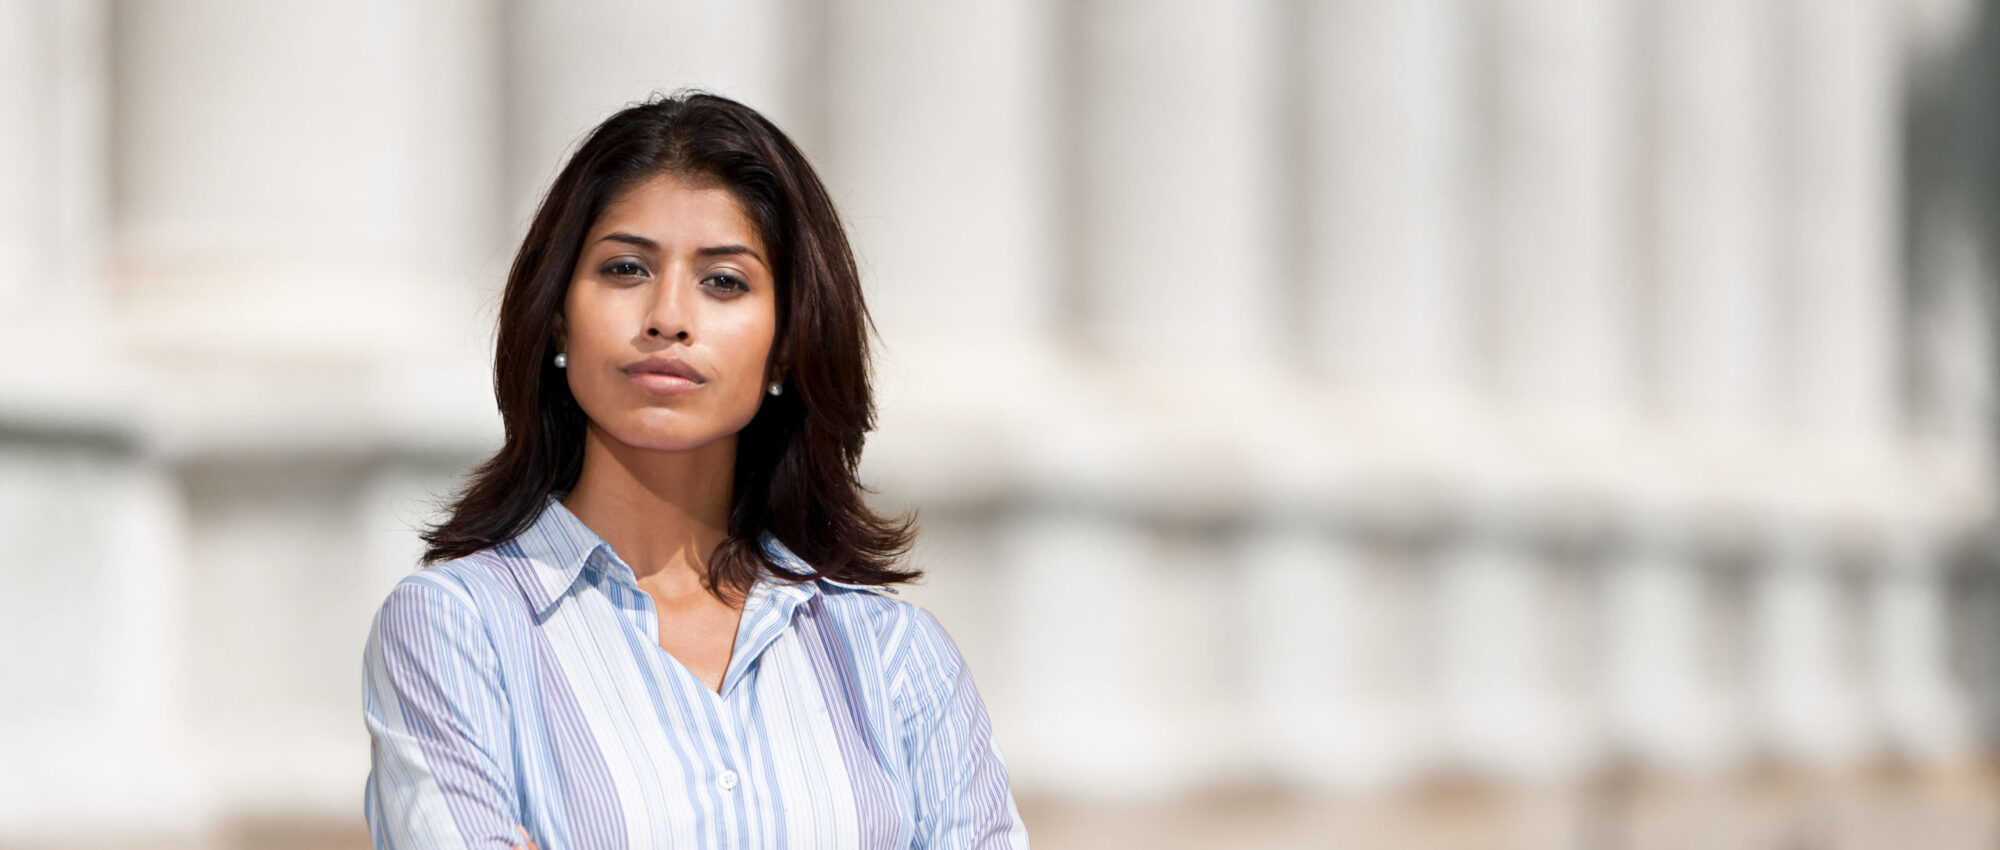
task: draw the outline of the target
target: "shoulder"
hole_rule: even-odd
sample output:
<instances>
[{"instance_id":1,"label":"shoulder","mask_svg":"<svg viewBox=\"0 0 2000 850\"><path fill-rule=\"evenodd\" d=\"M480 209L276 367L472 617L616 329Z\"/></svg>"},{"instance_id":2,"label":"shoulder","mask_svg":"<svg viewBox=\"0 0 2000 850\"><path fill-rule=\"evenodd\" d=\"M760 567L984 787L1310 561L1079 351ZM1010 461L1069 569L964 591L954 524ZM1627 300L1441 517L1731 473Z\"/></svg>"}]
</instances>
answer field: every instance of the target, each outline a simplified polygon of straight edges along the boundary
<instances>
[{"instance_id":1,"label":"shoulder","mask_svg":"<svg viewBox=\"0 0 2000 850\"><path fill-rule=\"evenodd\" d=\"M823 606L829 616L847 633L864 638L876 656L892 693L902 700L923 704L935 701L954 688L966 665L945 626L929 610L876 589L821 581Z\"/></svg>"},{"instance_id":2,"label":"shoulder","mask_svg":"<svg viewBox=\"0 0 2000 850\"><path fill-rule=\"evenodd\" d=\"M508 588L488 550L418 570L401 578L389 592L376 613L374 629L378 641L401 642L458 638L484 634L489 617L483 613L492 609L495 601L503 598Z\"/></svg>"},{"instance_id":3,"label":"shoulder","mask_svg":"<svg viewBox=\"0 0 2000 850\"><path fill-rule=\"evenodd\" d=\"M407 606L420 603L456 605L475 609L481 607L482 597L504 588L497 547L420 569L403 577L390 591L383 606Z\"/></svg>"},{"instance_id":4,"label":"shoulder","mask_svg":"<svg viewBox=\"0 0 2000 850\"><path fill-rule=\"evenodd\" d=\"M845 583L818 577L810 582L816 587L822 606L830 617L845 627L861 627L872 631L889 628L904 619L916 607L897 597L891 589Z\"/></svg>"},{"instance_id":5,"label":"shoulder","mask_svg":"<svg viewBox=\"0 0 2000 850\"><path fill-rule=\"evenodd\" d=\"M818 583L823 607L829 617L845 629L870 635L875 645L885 653L908 648L911 642L930 643L945 638L942 627L929 611L897 596L891 589L842 583L821 579Z\"/></svg>"}]
</instances>

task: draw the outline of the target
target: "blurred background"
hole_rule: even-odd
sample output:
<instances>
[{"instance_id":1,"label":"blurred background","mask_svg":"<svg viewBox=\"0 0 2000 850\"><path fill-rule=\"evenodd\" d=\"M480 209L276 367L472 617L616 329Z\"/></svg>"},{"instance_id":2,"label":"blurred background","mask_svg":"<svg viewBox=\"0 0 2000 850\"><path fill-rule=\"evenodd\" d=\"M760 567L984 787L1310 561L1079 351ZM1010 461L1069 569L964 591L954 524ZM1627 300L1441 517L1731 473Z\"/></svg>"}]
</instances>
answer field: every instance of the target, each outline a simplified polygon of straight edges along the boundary
<instances>
[{"instance_id":1,"label":"blurred background","mask_svg":"<svg viewBox=\"0 0 2000 850\"><path fill-rule=\"evenodd\" d=\"M927 582L912 593L950 628L974 669L1039 848L1708 848L1993 847L2000 838L2000 534L1995 532L1995 287L2000 241L2000 3L1983 0L670 0L346 0L0 0L0 848L360 848L368 743L359 704L361 646L375 608L421 552L415 531L499 440L488 365L500 284L533 206L582 133L623 104L690 85L763 109L807 150L847 216L877 322L880 423L863 469L884 510L918 509Z\"/></svg>"}]
</instances>

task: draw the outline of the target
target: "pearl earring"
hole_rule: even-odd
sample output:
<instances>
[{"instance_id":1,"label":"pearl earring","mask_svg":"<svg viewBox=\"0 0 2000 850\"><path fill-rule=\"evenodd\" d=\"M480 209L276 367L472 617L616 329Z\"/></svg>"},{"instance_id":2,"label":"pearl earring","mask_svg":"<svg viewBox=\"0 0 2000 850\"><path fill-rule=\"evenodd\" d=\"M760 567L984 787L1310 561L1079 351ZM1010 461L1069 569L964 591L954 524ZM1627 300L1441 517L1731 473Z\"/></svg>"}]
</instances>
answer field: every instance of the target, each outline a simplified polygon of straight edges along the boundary
<instances>
[{"instance_id":1,"label":"pearl earring","mask_svg":"<svg viewBox=\"0 0 2000 850\"><path fill-rule=\"evenodd\" d=\"M567 362L567 358L566 353L558 352L553 359L553 365L557 368L566 368Z\"/></svg>"},{"instance_id":2,"label":"pearl earring","mask_svg":"<svg viewBox=\"0 0 2000 850\"><path fill-rule=\"evenodd\" d=\"M782 394L782 383L774 381L769 386L768 393L772 396L777 396Z\"/></svg>"}]
</instances>

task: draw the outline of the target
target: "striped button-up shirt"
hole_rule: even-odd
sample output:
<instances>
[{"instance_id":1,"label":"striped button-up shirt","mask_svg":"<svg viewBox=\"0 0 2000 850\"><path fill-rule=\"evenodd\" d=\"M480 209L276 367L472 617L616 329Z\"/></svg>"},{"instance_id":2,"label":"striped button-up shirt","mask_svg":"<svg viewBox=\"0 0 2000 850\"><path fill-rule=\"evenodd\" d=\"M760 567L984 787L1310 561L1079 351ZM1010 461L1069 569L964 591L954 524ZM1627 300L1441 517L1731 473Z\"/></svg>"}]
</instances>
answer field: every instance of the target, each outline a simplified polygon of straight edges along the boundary
<instances>
[{"instance_id":1,"label":"striped button-up shirt","mask_svg":"<svg viewBox=\"0 0 2000 850\"><path fill-rule=\"evenodd\" d=\"M820 579L799 583L761 579L748 594L720 693L709 688L659 646L657 612L630 570L602 539L553 498L531 529L505 544L412 574L395 586L376 616L364 653L364 716L374 747L363 807L377 848L504 848L518 844L521 824L543 850L615 848L1025 848L1027 842L983 705L955 645L930 613L876 589ZM784 569L805 575L812 569L767 533L760 542Z\"/></svg>"}]
</instances>

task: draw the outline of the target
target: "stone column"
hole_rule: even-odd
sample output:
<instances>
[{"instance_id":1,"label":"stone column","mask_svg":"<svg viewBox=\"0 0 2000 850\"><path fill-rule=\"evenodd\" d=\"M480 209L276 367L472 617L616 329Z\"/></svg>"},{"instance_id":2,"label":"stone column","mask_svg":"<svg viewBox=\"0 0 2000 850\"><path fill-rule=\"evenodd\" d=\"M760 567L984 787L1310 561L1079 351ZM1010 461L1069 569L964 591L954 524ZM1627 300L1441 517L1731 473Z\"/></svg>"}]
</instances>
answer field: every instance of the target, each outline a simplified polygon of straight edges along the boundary
<instances>
[{"instance_id":1,"label":"stone column","mask_svg":"<svg viewBox=\"0 0 2000 850\"><path fill-rule=\"evenodd\" d=\"M497 15L485 0L272 7L244 0L174 0L119 6L114 155L121 320L134 342L160 354L217 356L229 367L253 368L249 350L276 357L352 363L381 359L405 370L428 365L398 355L452 344L478 353L485 339L476 317L493 262L504 220L498 203ZM338 409L328 412L339 428L349 425Z\"/></svg>"},{"instance_id":2,"label":"stone column","mask_svg":"<svg viewBox=\"0 0 2000 850\"><path fill-rule=\"evenodd\" d=\"M1766 677L1760 712L1777 744L1806 758L1839 762L1857 758L1871 746L1880 723L1863 699L1861 645L1848 636L1867 633L1861 588L1894 586L1856 578L1852 571L1870 568L1871 560L1844 531L1847 526L1876 529L1897 524L1893 442L1902 426L1898 394L1898 138L1900 130L1897 11L1886 0L1841 0L1827 3L1787 1L1779 5L1782 159L1778 240L1790 327L1783 414L1794 439L1786 454L1799 464L1800 487L1788 494L1799 515L1783 533L1785 557L1765 579L1761 653Z\"/></svg>"},{"instance_id":3,"label":"stone column","mask_svg":"<svg viewBox=\"0 0 2000 850\"><path fill-rule=\"evenodd\" d=\"M1439 757L1450 763L1505 777L1549 780L1573 775L1584 766L1594 740L1580 695L1568 688L1565 652L1577 650L1585 621L1581 601L1530 535L1512 527L1474 525L1463 538L1450 541L1437 555L1433 622L1437 630L1438 674L1435 695L1439 702Z\"/></svg>"},{"instance_id":4,"label":"stone column","mask_svg":"<svg viewBox=\"0 0 2000 850\"><path fill-rule=\"evenodd\" d=\"M1485 311L1491 359L1484 383L1494 392L1495 415L1518 412L1534 427L1529 440L1544 441L1533 465L1521 463L1519 448L1496 442L1483 470L1464 469L1469 532L1446 548L1439 563L1445 729L1449 755L1497 770L1532 775L1569 775L1582 767L1595 740L1586 664L1572 652L1590 619L1582 602L1593 583L1589 572L1556 564L1552 539L1577 520L1570 508L1612 491L1629 477L1630 453L1626 450L1635 386L1631 253L1635 186L1631 158L1634 52L1626 42L1632 29L1628 3L1520 0L1481 7L1484 91L1482 232L1491 285Z\"/></svg>"},{"instance_id":5,"label":"stone column","mask_svg":"<svg viewBox=\"0 0 2000 850\"><path fill-rule=\"evenodd\" d=\"M1784 229L1778 234L1784 251L1783 272L1794 331L1788 365L1788 415L1800 430L1846 445L1882 440L1900 426L1897 329L1901 317L1898 290L1900 83L1896 5L1886 0L1786 1L1781 73L1784 81Z\"/></svg>"},{"instance_id":6,"label":"stone column","mask_svg":"<svg viewBox=\"0 0 2000 850\"><path fill-rule=\"evenodd\" d=\"M94 392L108 357L102 344L85 343L97 328L85 326L104 306L104 276L109 269L103 237L107 183L100 164L105 145L105 10L99 2L63 3L35 0L11 4L0 12L0 38L7 39L0 74L0 98L7 106L6 119L0 121L0 332L0 350L15 367L0 376L0 391L10 395L17 410L29 394L68 408Z\"/></svg>"},{"instance_id":7,"label":"stone column","mask_svg":"<svg viewBox=\"0 0 2000 850\"><path fill-rule=\"evenodd\" d=\"M816 54L806 48L822 36L805 0L664 0L587 0L559 3L542 0L501 0L503 18L507 109L505 162L510 233L517 240L549 184L588 129L626 105L683 88L699 88L736 99L765 114L814 154L815 92L804 84Z\"/></svg>"},{"instance_id":8,"label":"stone column","mask_svg":"<svg viewBox=\"0 0 2000 850\"><path fill-rule=\"evenodd\" d=\"M1510 0L1489 8L1491 75L1485 132L1488 165L1486 221L1493 296L1489 311L1496 342L1492 385L1506 401L1540 411L1548 428L1574 428L1578 420L1597 423L1628 418L1635 397L1638 313L1633 300L1639 179L1635 96L1642 92L1633 0Z\"/></svg>"},{"instance_id":9,"label":"stone column","mask_svg":"<svg viewBox=\"0 0 2000 850\"><path fill-rule=\"evenodd\" d=\"M1884 546L1883 562L1868 602L1868 632L1864 657L1872 674L1868 683L1886 736L1902 752L1938 762L1962 759L1972 748L1972 719L1966 693L1955 683L1950 668L1951 652L1942 552L1932 530L1916 526L1899 533Z\"/></svg>"},{"instance_id":10,"label":"stone column","mask_svg":"<svg viewBox=\"0 0 2000 850\"><path fill-rule=\"evenodd\" d=\"M1607 570L1607 620L1606 697L1613 746L1648 762L1683 767L1712 767L1727 761L1739 745L1741 694L1729 692L1711 659L1748 648L1727 646L1705 582L1716 573L1697 555L1704 547L1695 504L1715 495L1709 468L1763 459L1759 435L1771 434L1782 325L1777 312L1783 289L1775 284L1774 170L1778 167L1772 9L1767 0L1648 2L1635 30L1651 34L1637 50L1647 84L1634 94L1646 118L1633 142L1646 156L1644 226L1653 247L1635 278L1650 283L1653 403L1670 427L1661 465L1647 471L1656 492L1634 505L1632 547Z\"/></svg>"},{"instance_id":11,"label":"stone column","mask_svg":"<svg viewBox=\"0 0 2000 850\"><path fill-rule=\"evenodd\" d=\"M1861 604L1863 564L1850 558L1844 560L1835 545L1808 524L1795 521L1778 528L1772 549L1752 588L1751 628L1754 711L1761 740L1780 756L1825 764L1851 763L1864 754L1867 718L1858 676L1868 638Z\"/></svg>"},{"instance_id":12,"label":"stone column","mask_svg":"<svg viewBox=\"0 0 2000 850\"><path fill-rule=\"evenodd\" d=\"M44 312L43 304L63 298L67 289L49 285L56 255L57 218L39 214L47 203L65 197L53 186L60 146L50 129L58 98L67 91L58 83L57 57L50 55L56 5L51 3L15 3L6 8L0 35L6 38L5 75L0 77L0 97L4 97L12 117L0 127L0 217L0 295L8 309L3 313L27 331L39 323L18 320L24 316Z\"/></svg>"},{"instance_id":13,"label":"stone column","mask_svg":"<svg viewBox=\"0 0 2000 850\"><path fill-rule=\"evenodd\" d=\"M1304 787L1366 793L1392 789L1416 777L1429 755L1434 717L1422 699L1424 649L1423 564L1386 534L1365 532L1343 523L1337 532L1303 517L1254 524L1234 553L1243 566L1236 596L1244 715L1237 720L1252 758L1247 767Z\"/></svg>"},{"instance_id":14,"label":"stone column","mask_svg":"<svg viewBox=\"0 0 2000 850\"><path fill-rule=\"evenodd\" d=\"M1701 771L1723 767L1741 748L1741 695L1730 692L1730 671L1719 663L1744 649L1730 643L1731 631L1720 627L1727 619L1712 579L1723 567L1706 562L1693 530L1671 511L1638 519L1622 551L1604 566L1603 643L1600 655L1606 742L1613 752L1649 767Z\"/></svg>"},{"instance_id":15,"label":"stone column","mask_svg":"<svg viewBox=\"0 0 2000 850\"><path fill-rule=\"evenodd\" d=\"M829 5L825 114L825 174L839 200L863 265L866 288L894 366L917 369L937 355L959 366L980 365L996 373L1018 370L1021 358L1052 342L1064 282L1055 242L1064 224L1055 186L1058 90L1053 7L1047 2L977 2L942 5L911 0L837 0ZM964 364L964 356L984 356L984 364Z\"/></svg>"},{"instance_id":16,"label":"stone column","mask_svg":"<svg viewBox=\"0 0 2000 850\"><path fill-rule=\"evenodd\" d=\"M185 590L194 643L192 705L218 807L350 813L368 760L365 732L356 723L360 684L350 675L385 573L398 568L363 563L377 553L365 531L401 518L362 513L369 460L487 438L491 409L485 305L494 300L504 216L500 202L499 9L485 0L278 5L242 0L171 0L119 5L114 16L115 201L112 221L119 275L111 313L161 416L150 441L171 459L187 504L180 536L191 554Z\"/></svg>"},{"instance_id":17,"label":"stone column","mask_svg":"<svg viewBox=\"0 0 2000 850\"><path fill-rule=\"evenodd\" d=\"M0 5L0 354L10 366L0 372L0 536L9 542L0 572L8 590L0 604L0 718L8 765L0 779L0 843L86 840L121 833L171 842L198 834L210 814L202 769L186 730L184 604L175 494L168 472L145 452L139 380L127 380L118 337L106 324L108 259L105 173L108 16L104 3L30 0Z\"/></svg>"},{"instance_id":18,"label":"stone column","mask_svg":"<svg viewBox=\"0 0 2000 850\"><path fill-rule=\"evenodd\" d=\"M1651 131L1638 141L1652 147L1653 230L1657 246L1645 274L1655 282L1656 399L1665 414L1702 432L1734 435L1771 426L1782 360L1780 306L1784 288L1777 284L1775 193L1781 141L1776 83L1774 6L1770 0L1700 0L1651 3L1655 53L1650 90Z\"/></svg>"},{"instance_id":19,"label":"stone column","mask_svg":"<svg viewBox=\"0 0 2000 850\"><path fill-rule=\"evenodd\" d=\"M1259 614L1245 620L1258 659L1248 662L1247 704L1260 731L1259 765L1305 782L1356 789L1392 786L1424 769L1435 745L1437 707L1425 698L1433 565L1375 538L1407 538L1438 494L1401 476L1463 443L1477 354L1479 305L1474 285L1475 59L1471 5L1457 0L1382 3L1365 0L1315 0L1289 23L1299 77L1290 180L1280 186L1281 215L1298 217L1275 231L1299 242L1289 326L1303 332L1302 359L1337 397L1382 423L1374 440L1362 441L1345 414L1283 415L1297 431L1269 444L1288 447L1263 459L1282 479L1310 479L1302 492L1352 491L1348 501L1295 498L1285 486L1260 485L1281 494L1258 528L1271 528L1266 538L1248 541L1240 555L1247 584L1243 605ZM1297 456L1302 444L1368 463L1326 463ZM1282 593L1315 600L1310 607L1266 606ZM1391 487L1415 498L1411 506L1385 495ZM1291 742L1283 730L1307 729Z\"/></svg>"},{"instance_id":20,"label":"stone column","mask_svg":"<svg viewBox=\"0 0 2000 850\"><path fill-rule=\"evenodd\" d=\"M1427 412L1462 399L1472 379L1478 341L1472 234L1475 92L1469 6L1457 0L1382 3L1365 0L1323 0L1307 6L1305 187L1305 317L1310 360L1342 385L1378 401L1413 400Z\"/></svg>"},{"instance_id":21,"label":"stone column","mask_svg":"<svg viewBox=\"0 0 2000 850\"><path fill-rule=\"evenodd\" d=\"M1007 754L1022 786L1089 799L1159 796L1188 791L1209 775L1203 757L1225 742L1211 727L1190 722L1190 690L1210 687L1223 670L1201 661L1228 644L1202 641L1223 636L1210 626L1226 615L1219 586L1212 595L1175 593L1177 578L1205 568L1216 580L1226 576L1206 564L1183 562L1149 536L1143 525L1100 509L1070 505L1029 505L997 525L996 550L1006 570L1010 680L1026 686L1003 700L1018 731Z\"/></svg>"},{"instance_id":22,"label":"stone column","mask_svg":"<svg viewBox=\"0 0 2000 850\"><path fill-rule=\"evenodd\" d=\"M1252 372L1286 348L1284 241L1280 239L1279 154L1280 30L1276 4L1263 0L1230 4L1105 0L1084 5L1078 15L1076 120L1080 217L1071 230L1080 307L1090 344L1124 364L1225 375Z\"/></svg>"},{"instance_id":23,"label":"stone column","mask_svg":"<svg viewBox=\"0 0 2000 850\"><path fill-rule=\"evenodd\" d=\"M1051 80L1056 112L1045 125L1066 147L1050 176L1061 188L1025 201L1016 189L1000 194L1003 212L1040 203L1056 229L1048 242L1014 248L982 234L939 244L996 248L992 262L1049 281L1004 295L987 323L1006 327L1019 314L1045 329L1022 349L995 353L1028 369L1055 357L1039 384L999 383L1033 393L1035 405L1012 405L1022 482L1000 536L1017 606L1011 641L1036 668L1034 702L1026 711L1040 733L1023 759L1023 777L1092 796L1183 791L1242 762L1232 718L1233 695L1192 684L1229 668L1228 646L1212 610L1235 594L1216 533L1190 533L1170 513L1189 491L1215 482L1207 434L1175 444L1164 432L1198 430L1214 420L1253 384L1275 393L1284 329L1276 183L1279 22L1275 4L1151 3L1113 0L1062 7L1068 41L1050 47L1056 64L1073 72ZM1108 446L1073 468L1043 460L1064 453L1089 453L1091 439ZM995 101L1003 118L1017 108L1011 96ZM1013 154L996 159L999 168L1021 169ZM928 241L947 235L941 225L921 232ZM946 314L955 333L964 308ZM1052 580L1076 589L1051 596ZM996 138L1011 144L1013 132L994 127ZM1064 485L1087 481L1087 498Z\"/></svg>"},{"instance_id":24,"label":"stone column","mask_svg":"<svg viewBox=\"0 0 2000 850\"><path fill-rule=\"evenodd\" d=\"M871 441L865 475L910 500L933 505L992 499L1006 463L981 463L1050 437L1023 421L1034 406L1067 420L1090 415L1058 405L1050 384L1077 366L1061 347L1062 308L1075 285L1065 275L1058 247L1067 208L1058 202L1058 53L1053 4L1039 0L954 3L837 1L826 5L825 71L806 82L823 108L821 173L839 204L862 270L864 290L881 335L875 353L880 431ZM973 463L940 464L940 457Z\"/></svg>"}]
</instances>

